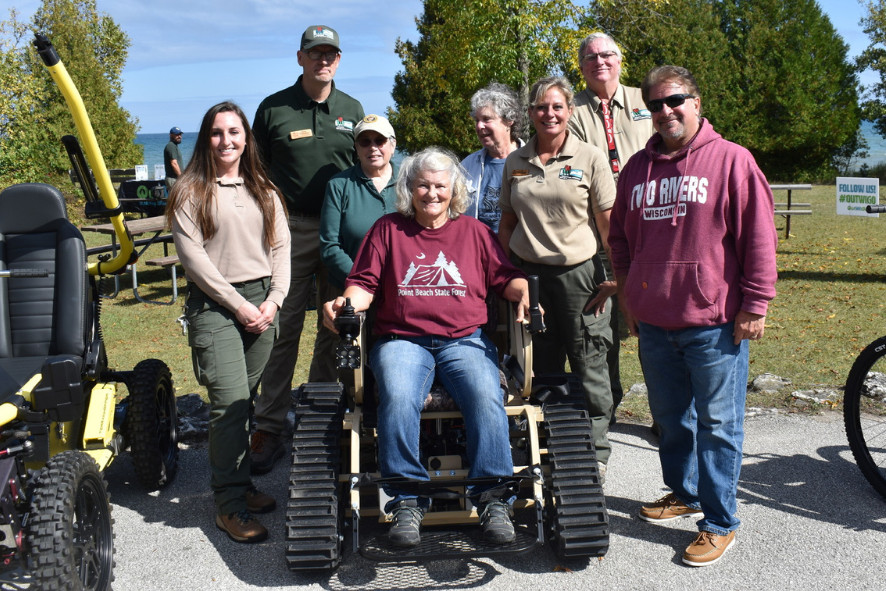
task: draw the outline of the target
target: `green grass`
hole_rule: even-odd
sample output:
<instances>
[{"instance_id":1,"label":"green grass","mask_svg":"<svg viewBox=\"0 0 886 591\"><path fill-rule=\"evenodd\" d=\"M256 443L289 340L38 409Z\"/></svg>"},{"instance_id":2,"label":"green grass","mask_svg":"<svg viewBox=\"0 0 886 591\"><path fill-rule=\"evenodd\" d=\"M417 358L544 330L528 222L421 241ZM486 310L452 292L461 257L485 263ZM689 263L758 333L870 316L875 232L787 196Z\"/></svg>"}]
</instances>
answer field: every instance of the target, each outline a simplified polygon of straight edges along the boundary
<instances>
[{"instance_id":1,"label":"green grass","mask_svg":"<svg viewBox=\"0 0 886 591\"><path fill-rule=\"evenodd\" d=\"M791 379L794 385L775 395L751 395L750 406L789 406L791 391L826 386L841 387L855 357L871 341L886 333L881 317L886 299L886 220L836 215L834 185L793 192L794 201L812 203L813 216L794 216L789 240L784 237L785 219L778 216L775 221L779 237L777 297L770 306L764 338L751 345L750 378L768 372ZM154 357L162 359L171 367L179 394L195 392L205 395L205 390L194 381L187 341L175 319L181 315L185 289L184 279L179 280L180 300L170 307L135 302L131 289L131 277L128 273L120 279L124 288L116 298L104 301L103 326L111 366L126 370L143 358ZM168 300L171 294L168 270L149 270L140 268L141 295L150 299ZM622 336L622 380L626 387L643 381L638 362L636 339ZM315 331L306 329L302 339L300 357L293 383L297 385L306 381ZM644 399L626 400L622 418L649 419ZM161 247L153 245L144 258L162 255ZM316 320L315 312L308 312L306 327L313 327ZM101 237L87 236L90 246L101 242ZM775 194L777 202L786 201L784 191Z\"/></svg>"},{"instance_id":2,"label":"green grass","mask_svg":"<svg viewBox=\"0 0 886 591\"><path fill-rule=\"evenodd\" d=\"M882 317L886 292L886 220L836 215L835 185L815 185L811 191L793 191L793 202L811 202L813 215L792 217L790 238L785 239L785 219L777 215L775 220L779 241L777 259L779 276L776 297L770 305L764 337L750 347L750 379L767 372L788 378L794 383L775 395L750 394L748 404L753 406L784 407L790 404L792 391L825 387L842 387L856 355L870 342L886 333ZM622 340L622 380L627 387L642 380L637 354L637 339ZM635 405L626 400L626 413L647 419L641 400ZM786 201L786 191L776 191L775 202Z\"/></svg>"}]
</instances>

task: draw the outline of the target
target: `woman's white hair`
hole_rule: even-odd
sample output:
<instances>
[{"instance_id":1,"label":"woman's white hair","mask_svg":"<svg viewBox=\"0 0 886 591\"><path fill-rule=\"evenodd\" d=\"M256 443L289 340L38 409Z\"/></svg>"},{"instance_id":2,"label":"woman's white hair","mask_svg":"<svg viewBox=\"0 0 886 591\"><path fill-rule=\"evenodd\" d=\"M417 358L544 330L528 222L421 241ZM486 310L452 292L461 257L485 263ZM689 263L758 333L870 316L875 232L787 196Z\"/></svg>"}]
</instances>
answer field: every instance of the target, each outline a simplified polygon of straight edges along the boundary
<instances>
[{"instance_id":1,"label":"woman's white hair","mask_svg":"<svg viewBox=\"0 0 886 591\"><path fill-rule=\"evenodd\" d=\"M470 198L468 193L465 170L451 151L437 146L432 146L406 158L401 165L396 185L397 201L396 208L401 214L408 217L415 217L415 210L412 200L414 185L419 175L426 171L437 172L444 171L448 173L451 187L451 199L448 210L449 219L455 219L467 210Z\"/></svg>"}]
</instances>

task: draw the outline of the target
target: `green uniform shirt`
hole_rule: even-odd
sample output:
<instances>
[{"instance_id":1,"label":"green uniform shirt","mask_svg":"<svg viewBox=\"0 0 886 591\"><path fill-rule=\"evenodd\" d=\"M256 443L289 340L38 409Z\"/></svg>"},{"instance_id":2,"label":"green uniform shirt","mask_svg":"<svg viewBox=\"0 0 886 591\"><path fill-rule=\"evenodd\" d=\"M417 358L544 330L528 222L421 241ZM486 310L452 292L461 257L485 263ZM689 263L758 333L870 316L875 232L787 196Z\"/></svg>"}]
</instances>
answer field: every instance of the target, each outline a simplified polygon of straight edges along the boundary
<instances>
[{"instance_id":1,"label":"green uniform shirt","mask_svg":"<svg viewBox=\"0 0 886 591\"><path fill-rule=\"evenodd\" d=\"M271 179L283 194L290 214L319 216L327 182L332 176L356 163L353 129L364 116L363 108L358 101L333 87L328 99L322 103L315 102L303 91L301 75L294 85L266 97L258 107L253 125L253 132Z\"/></svg>"},{"instance_id":2,"label":"green uniform shirt","mask_svg":"<svg viewBox=\"0 0 886 591\"><path fill-rule=\"evenodd\" d=\"M396 182L399 170L398 166L392 162L392 177L380 193L372 181L365 174L359 164L334 176L328 183L321 215L320 230L321 257L328 271L330 283L344 290L344 283L353 265L353 261L365 236L374 223L382 216L396 211Z\"/></svg>"}]
</instances>

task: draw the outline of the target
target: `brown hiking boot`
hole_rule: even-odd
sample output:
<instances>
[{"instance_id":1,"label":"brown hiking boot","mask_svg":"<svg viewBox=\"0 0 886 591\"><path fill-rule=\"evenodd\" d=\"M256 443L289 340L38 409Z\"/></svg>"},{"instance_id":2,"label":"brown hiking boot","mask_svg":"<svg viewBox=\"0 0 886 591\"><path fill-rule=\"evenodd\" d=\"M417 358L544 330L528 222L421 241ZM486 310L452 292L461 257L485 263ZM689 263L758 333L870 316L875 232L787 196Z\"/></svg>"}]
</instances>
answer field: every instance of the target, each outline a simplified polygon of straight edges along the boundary
<instances>
[{"instance_id":1,"label":"brown hiking boot","mask_svg":"<svg viewBox=\"0 0 886 591\"><path fill-rule=\"evenodd\" d=\"M226 515L216 515L216 526L226 533L232 540L242 543L253 543L265 540L268 536L268 530L256 519L248 512L248 511L244 510L239 512Z\"/></svg>"},{"instance_id":2,"label":"brown hiking boot","mask_svg":"<svg viewBox=\"0 0 886 591\"><path fill-rule=\"evenodd\" d=\"M705 531L700 531L694 542L688 546L683 555L682 561L689 566L702 567L711 565L718 561L734 544L735 540L735 532L733 531L724 536L721 536L711 532Z\"/></svg>"},{"instance_id":3,"label":"brown hiking boot","mask_svg":"<svg viewBox=\"0 0 886 591\"><path fill-rule=\"evenodd\" d=\"M267 494L260 492L256 487L251 487L246 493L245 497L246 499L247 510L251 513L256 514L263 514L273 511L276 507L276 502L274 498Z\"/></svg>"},{"instance_id":4,"label":"brown hiking boot","mask_svg":"<svg viewBox=\"0 0 886 591\"><path fill-rule=\"evenodd\" d=\"M285 451L281 439L278 435L268 432L260 430L256 430L251 436L250 449L250 470L252 474L263 474L271 471L276 461L283 457Z\"/></svg>"},{"instance_id":5,"label":"brown hiking boot","mask_svg":"<svg viewBox=\"0 0 886 591\"><path fill-rule=\"evenodd\" d=\"M679 500L674 493L670 493L647 506L642 506L639 512L639 516L643 521L658 523L695 515L703 515L702 510L689 507Z\"/></svg>"}]
</instances>

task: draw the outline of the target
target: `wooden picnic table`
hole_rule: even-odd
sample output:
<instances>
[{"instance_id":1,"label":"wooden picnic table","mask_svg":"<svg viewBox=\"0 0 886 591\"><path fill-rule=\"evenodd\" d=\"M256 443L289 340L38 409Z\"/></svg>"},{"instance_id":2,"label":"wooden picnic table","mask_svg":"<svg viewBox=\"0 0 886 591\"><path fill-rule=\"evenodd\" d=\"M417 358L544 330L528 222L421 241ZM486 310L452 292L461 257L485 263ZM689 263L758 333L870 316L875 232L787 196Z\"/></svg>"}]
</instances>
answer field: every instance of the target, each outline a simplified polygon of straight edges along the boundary
<instances>
[{"instance_id":1,"label":"wooden picnic table","mask_svg":"<svg viewBox=\"0 0 886 591\"><path fill-rule=\"evenodd\" d=\"M166 221L165 216L150 217L128 220L124 223L130 234L134 239L134 246L142 248L136 252L136 260L127 268L132 272L133 284L133 294L139 302L169 305L175 302L177 298L177 274L176 270L177 258L169 255L168 246L172 239L172 234L163 232L166 228ZM165 302L143 299L138 291L137 261L149 246L156 243L163 244L164 254L163 260L168 262L160 266L166 266L170 268L173 295L171 301ZM93 232L111 236L111 244L93 248L87 250L88 254L99 254L111 252L114 256L119 248L116 239L116 232L112 223L104 223L83 226L80 231L87 232ZM119 291L119 277L115 275L115 291L107 297L115 297ZM151 235L146 238L135 240L136 236Z\"/></svg>"}]
</instances>

